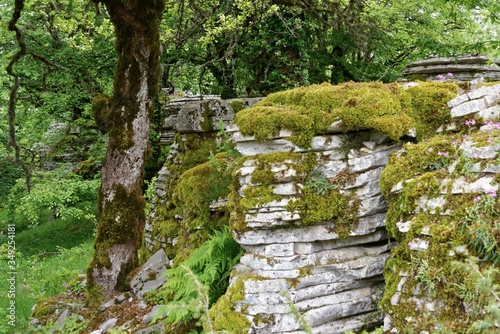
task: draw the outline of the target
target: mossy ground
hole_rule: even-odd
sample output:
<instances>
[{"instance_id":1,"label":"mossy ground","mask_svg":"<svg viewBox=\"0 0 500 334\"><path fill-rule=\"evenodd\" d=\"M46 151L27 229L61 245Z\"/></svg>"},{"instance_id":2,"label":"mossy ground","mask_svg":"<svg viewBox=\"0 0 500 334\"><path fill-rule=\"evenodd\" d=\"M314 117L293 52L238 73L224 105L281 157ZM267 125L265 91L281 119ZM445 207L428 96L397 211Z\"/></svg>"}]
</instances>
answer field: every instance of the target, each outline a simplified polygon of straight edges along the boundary
<instances>
[{"instance_id":1,"label":"mossy ground","mask_svg":"<svg viewBox=\"0 0 500 334\"><path fill-rule=\"evenodd\" d=\"M231 334L247 333L250 328L250 323L246 317L241 314L241 312L237 311L238 303L244 300L244 294L245 288L244 283L245 277L241 276L236 281L234 285L230 286L225 295L222 296L212 307L209 312L209 315L212 320L213 330L216 331L224 331Z\"/></svg>"}]
</instances>

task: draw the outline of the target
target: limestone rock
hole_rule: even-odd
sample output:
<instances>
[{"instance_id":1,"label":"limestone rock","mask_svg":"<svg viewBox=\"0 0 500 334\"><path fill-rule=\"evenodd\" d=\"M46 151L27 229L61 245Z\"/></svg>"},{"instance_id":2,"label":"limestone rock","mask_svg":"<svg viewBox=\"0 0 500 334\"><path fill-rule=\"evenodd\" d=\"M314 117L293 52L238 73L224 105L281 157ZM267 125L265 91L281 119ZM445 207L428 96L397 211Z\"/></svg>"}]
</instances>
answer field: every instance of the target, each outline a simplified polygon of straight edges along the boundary
<instances>
[{"instance_id":1,"label":"limestone rock","mask_svg":"<svg viewBox=\"0 0 500 334\"><path fill-rule=\"evenodd\" d=\"M131 282L131 286L132 290L136 296L140 299L142 299L145 293L153 289L155 289L163 285L167 281L168 277L161 277L167 268L168 264L168 260L164 251L161 249L154 254L147 261L142 267L139 273L135 276Z\"/></svg>"}]
</instances>

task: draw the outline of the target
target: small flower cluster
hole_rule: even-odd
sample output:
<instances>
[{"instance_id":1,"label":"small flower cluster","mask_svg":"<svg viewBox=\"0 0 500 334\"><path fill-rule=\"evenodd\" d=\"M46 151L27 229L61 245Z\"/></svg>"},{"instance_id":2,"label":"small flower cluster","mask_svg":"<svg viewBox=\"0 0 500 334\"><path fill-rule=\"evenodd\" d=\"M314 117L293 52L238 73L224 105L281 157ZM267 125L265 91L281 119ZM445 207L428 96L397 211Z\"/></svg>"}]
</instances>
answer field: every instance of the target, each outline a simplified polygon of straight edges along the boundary
<instances>
[{"instance_id":1,"label":"small flower cluster","mask_svg":"<svg viewBox=\"0 0 500 334\"><path fill-rule=\"evenodd\" d=\"M465 125L469 127L474 126L476 124L476 120L474 119L468 119L465 121Z\"/></svg>"},{"instance_id":2,"label":"small flower cluster","mask_svg":"<svg viewBox=\"0 0 500 334\"><path fill-rule=\"evenodd\" d=\"M437 79L443 81L450 77L453 77L453 73L447 73L446 75L442 74L436 76Z\"/></svg>"},{"instance_id":3,"label":"small flower cluster","mask_svg":"<svg viewBox=\"0 0 500 334\"><path fill-rule=\"evenodd\" d=\"M487 124L485 125L487 125L495 129L496 129L500 130L500 122L497 122L489 121L485 123Z\"/></svg>"},{"instance_id":4,"label":"small flower cluster","mask_svg":"<svg viewBox=\"0 0 500 334\"><path fill-rule=\"evenodd\" d=\"M496 198L497 196L497 192L495 191L489 191L485 192L485 195L488 195L492 197L492 198ZM481 200L483 196L479 195L475 197L474 196L473 202L475 203Z\"/></svg>"},{"instance_id":5,"label":"small flower cluster","mask_svg":"<svg viewBox=\"0 0 500 334\"><path fill-rule=\"evenodd\" d=\"M447 152L440 152L442 151L438 152L438 156L444 157L448 157L449 155L449 153Z\"/></svg>"}]
</instances>

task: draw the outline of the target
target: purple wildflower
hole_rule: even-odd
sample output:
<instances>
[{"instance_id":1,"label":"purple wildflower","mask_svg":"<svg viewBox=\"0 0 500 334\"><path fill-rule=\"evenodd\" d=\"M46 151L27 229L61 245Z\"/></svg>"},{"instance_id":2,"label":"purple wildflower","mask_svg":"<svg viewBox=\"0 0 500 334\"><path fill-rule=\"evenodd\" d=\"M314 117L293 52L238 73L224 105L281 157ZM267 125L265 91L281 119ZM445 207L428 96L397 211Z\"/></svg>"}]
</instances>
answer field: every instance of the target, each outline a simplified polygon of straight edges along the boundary
<instances>
[{"instance_id":1,"label":"purple wildflower","mask_svg":"<svg viewBox=\"0 0 500 334\"><path fill-rule=\"evenodd\" d=\"M481 200L481 196L480 195L476 197L472 200L475 202L477 202Z\"/></svg>"},{"instance_id":2,"label":"purple wildflower","mask_svg":"<svg viewBox=\"0 0 500 334\"><path fill-rule=\"evenodd\" d=\"M442 151L438 152L438 155L442 157L448 157L449 156L448 152L440 152Z\"/></svg>"},{"instance_id":3,"label":"purple wildflower","mask_svg":"<svg viewBox=\"0 0 500 334\"><path fill-rule=\"evenodd\" d=\"M465 121L465 125L469 126L468 127L472 126L476 124L476 120L474 119L468 119Z\"/></svg>"}]
</instances>

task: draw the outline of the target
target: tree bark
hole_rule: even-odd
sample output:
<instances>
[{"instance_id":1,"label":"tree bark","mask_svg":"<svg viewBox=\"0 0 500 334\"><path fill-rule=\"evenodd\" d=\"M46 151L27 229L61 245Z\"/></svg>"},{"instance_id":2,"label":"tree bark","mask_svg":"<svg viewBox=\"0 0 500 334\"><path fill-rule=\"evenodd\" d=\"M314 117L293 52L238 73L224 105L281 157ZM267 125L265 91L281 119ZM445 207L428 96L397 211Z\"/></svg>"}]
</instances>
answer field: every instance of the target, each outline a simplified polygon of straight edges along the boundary
<instances>
[{"instance_id":1,"label":"tree bark","mask_svg":"<svg viewBox=\"0 0 500 334\"><path fill-rule=\"evenodd\" d=\"M159 29L160 16L164 7L164 0L93 0L105 4L115 29L117 39L116 48L118 55L118 63L115 75L113 97L107 98L101 94L98 99L93 101L93 111L98 123L104 124L109 135L109 142L103 166L98 208L99 220L94 248L95 252L87 271L89 302L96 301L115 292L127 289L126 277L138 264L138 250L141 244L145 222L145 203L142 192L142 186L145 162L149 152L149 136L150 124L153 111L153 99L157 92L160 72L160 52Z\"/></svg>"}]
</instances>

